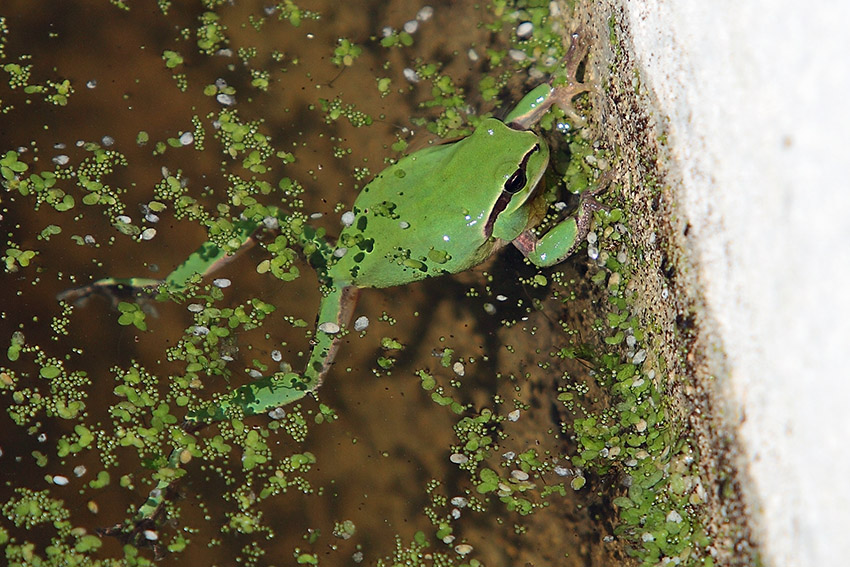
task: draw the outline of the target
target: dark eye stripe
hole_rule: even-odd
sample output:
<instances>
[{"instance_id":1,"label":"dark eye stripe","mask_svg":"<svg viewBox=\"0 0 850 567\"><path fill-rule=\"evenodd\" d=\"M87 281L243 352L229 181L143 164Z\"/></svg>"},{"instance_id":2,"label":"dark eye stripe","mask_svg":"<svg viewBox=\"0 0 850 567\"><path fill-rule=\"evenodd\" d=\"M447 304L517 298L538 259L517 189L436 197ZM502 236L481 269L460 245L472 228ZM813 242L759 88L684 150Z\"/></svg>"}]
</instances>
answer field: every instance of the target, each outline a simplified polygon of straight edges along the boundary
<instances>
[{"instance_id":1,"label":"dark eye stripe","mask_svg":"<svg viewBox=\"0 0 850 567\"><path fill-rule=\"evenodd\" d=\"M540 150L539 144L536 144L530 151L525 154L517 169L508 179L505 183L501 192L485 225L484 234L487 239L491 236L494 224L499 215L506 209L513 196L524 188L527 183L527 177L526 172L528 160L533 153Z\"/></svg>"}]
</instances>

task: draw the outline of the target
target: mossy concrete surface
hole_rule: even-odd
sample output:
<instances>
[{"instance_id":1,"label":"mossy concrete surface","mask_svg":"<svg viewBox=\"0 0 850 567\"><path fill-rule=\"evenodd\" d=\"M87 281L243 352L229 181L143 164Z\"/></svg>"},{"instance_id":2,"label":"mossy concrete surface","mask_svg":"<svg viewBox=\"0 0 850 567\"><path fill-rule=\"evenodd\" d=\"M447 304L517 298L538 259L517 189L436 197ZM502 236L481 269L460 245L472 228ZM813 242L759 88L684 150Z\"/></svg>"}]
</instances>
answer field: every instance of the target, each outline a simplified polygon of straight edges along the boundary
<instances>
[{"instance_id":1,"label":"mossy concrete surface","mask_svg":"<svg viewBox=\"0 0 850 567\"><path fill-rule=\"evenodd\" d=\"M845 364L850 304L842 282L848 277L850 229L845 212L850 204L846 171L846 134L850 125L845 99L850 75L839 61L850 45L842 27L850 8L836 3L815 7L787 1L750 4L647 2L597 2L596 11L606 15L611 39L598 63L605 87L601 112L607 136L620 153L620 172L632 218L640 214L645 222L630 224L637 242L643 242L645 263L632 281L643 290L644 307L670 367L668 393L692 428L701 477L710 499L704 509L716 565L833 565L847 562L850 497L843 487L850 464L845 446L850 429L844 416L849 389Z\"/></svg>"}]
</instances>

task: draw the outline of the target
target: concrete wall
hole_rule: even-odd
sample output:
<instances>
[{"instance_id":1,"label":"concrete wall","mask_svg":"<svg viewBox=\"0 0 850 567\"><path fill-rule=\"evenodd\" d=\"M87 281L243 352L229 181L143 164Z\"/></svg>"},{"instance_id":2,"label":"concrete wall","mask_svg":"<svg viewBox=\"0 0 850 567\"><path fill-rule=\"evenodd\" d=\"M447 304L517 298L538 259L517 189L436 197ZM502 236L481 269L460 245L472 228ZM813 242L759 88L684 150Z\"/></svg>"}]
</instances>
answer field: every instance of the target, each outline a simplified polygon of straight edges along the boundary
<instances>
[{"instance_id":1,"label":"concrete wall","mask_svg":"<svg viewBox=\"0 0 850 567\"><path fill-rule=\"evenodd\" d=\"M621 3L634 48L632 56L667 128L670 157L682 180L676 196L690 226L689 234L695 245L694 265L727 362L726 390L731 406L740 408L736 426L748 472L746 491L765 563L778 566L841 565L850 562L850 448L850 289L850 106L850 2L803 3L779 0L709 2L646 0Z\"/></svg>"}]
</instances>

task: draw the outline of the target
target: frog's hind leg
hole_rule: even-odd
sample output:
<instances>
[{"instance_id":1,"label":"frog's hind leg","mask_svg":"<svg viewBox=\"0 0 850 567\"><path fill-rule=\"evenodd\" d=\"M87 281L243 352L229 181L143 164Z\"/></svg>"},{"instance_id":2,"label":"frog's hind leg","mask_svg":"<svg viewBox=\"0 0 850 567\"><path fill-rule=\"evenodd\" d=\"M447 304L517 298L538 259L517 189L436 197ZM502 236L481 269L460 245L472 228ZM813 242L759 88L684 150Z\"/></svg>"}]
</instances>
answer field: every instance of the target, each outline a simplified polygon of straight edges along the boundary
<instances>
[{"instance_id":1,"label":"frog's hind leg","mask_svg":"<svg viewBox=\"0 0 850 567\"><path fill-rule=\"evenodd\" d=\"M189 413L184 420L183 429L187 434L194 434L211 423L229 418L268 413L280 407L301 399L318 388L330 369L353 313L360 290L356 286L341 285L331 287L321 301L311 355L303 374L291 372L280 372L242 386L220 397L202 409ZM156 528L163 515L166 503L174 496L179 477L169 476L160 480L139 509L131 527L122 524L103 530L101 534L119 537L125 543L153 547L158 556L162 551L153 540L146 539L146 533ZM175 447L169 456L167 468L176 471L182 467L183 447Z\"/></svg>"},{"instance_id":2,"label":"frog's hind leg","mask_svg":"<svg viewBox=\"0 0 850 567\"><path fill-rule=\"evenodd\" d=\"M230 416L256 415L268 412L298 400L317 389L330 369L351 318L359 291L356 286L341 285L331 287L320 303L316 329L312 342L312 348L309 360L302 374L282 371L242 386L214 401L206 407L186 415L186 428L199 426L204 423L219 421Z\"/></svg>"}]
</instances>

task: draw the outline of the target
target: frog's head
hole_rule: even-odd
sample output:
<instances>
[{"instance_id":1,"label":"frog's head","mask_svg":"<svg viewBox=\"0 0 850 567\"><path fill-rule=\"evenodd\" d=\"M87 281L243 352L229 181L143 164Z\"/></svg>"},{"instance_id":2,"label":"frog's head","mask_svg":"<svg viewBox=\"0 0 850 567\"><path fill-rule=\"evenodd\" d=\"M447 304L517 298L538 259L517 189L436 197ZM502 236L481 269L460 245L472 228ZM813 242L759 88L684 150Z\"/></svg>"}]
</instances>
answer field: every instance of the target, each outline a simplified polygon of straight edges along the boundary
<instances>
[{"instance_id":1,"label":"frog's head","mask_svg":"<svg viewBox=\"0 0 850 567\"><path fill-rule=\"evenodd\" d=\"M483 130L499 138L499 143L492 146L496 149L490 159L496 168L493 175L496 182L493 187L496 194L485 228L485 235L509 241L514 239L525 229L529 219L535 190L547 167L549 158L549 150L545 141L536 133L526 130L516 130L495 119L490 119L481 124L476 132Z\"/></svg>"}]
</instances>

